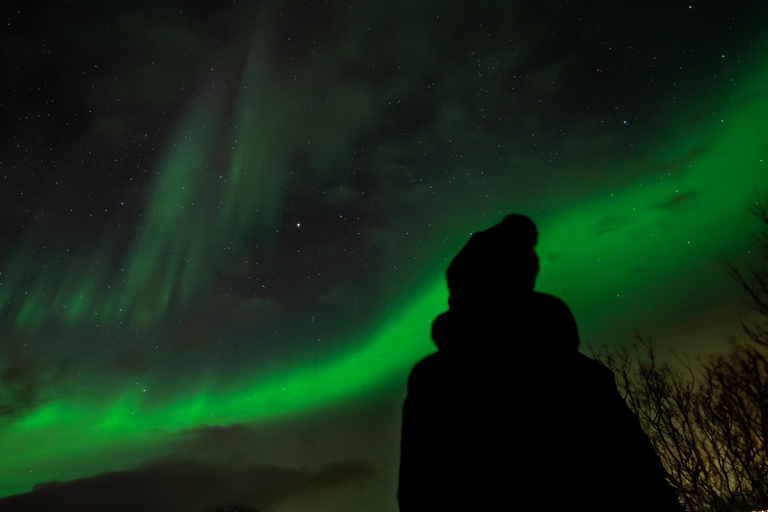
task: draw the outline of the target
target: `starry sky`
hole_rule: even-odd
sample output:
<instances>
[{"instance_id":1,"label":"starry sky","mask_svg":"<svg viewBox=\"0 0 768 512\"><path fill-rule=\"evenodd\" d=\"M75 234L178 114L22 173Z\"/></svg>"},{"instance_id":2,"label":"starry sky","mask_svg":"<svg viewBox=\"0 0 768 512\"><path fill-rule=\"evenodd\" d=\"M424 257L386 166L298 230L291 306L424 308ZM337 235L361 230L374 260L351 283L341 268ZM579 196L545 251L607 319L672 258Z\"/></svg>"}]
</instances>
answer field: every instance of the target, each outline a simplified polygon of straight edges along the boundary
<instances>
[{"instance_id":1,"label":"starry sky","mask_svg":"<svg viewBox=\"0 0 768 512\"><path fill-rule=\"evenodd\" d=\"M395 511L400 412L408 373L414 363L434 350L428 334L432 318L446 308L445 267L469 236L513 212L527 214L539 225L540 289L568 302L580 327L583 347L621 346L643 331L665 350L700 354L722 347L750 314L723 261L750 262L760 224L747 211L766 190L768 171L768 39L763 35L767 11L756 2L588 2L350 1L214 2L127 2L40 2L2 8L3 71L0 80L0 321L0 497L35 491L4 500L14 510L67 496L85 511L112 489L129 510L196 510L208 506L246 505L280 511Z\"/></svg>"}]
</instances>

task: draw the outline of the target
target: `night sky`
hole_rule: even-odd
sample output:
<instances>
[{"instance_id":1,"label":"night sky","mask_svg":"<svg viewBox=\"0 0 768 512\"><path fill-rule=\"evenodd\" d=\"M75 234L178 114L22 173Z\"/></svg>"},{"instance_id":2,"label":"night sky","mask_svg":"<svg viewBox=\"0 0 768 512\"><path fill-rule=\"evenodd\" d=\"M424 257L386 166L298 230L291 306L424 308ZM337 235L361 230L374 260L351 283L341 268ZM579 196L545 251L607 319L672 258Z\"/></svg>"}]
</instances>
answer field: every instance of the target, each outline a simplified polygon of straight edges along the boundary
<instances>
[{"instance_id":1,"label":"night sky","mask_svg":"<svg viewBox=\"0 0 768 512\"><path fill-rule=\"evenodd\" d=\"M665 350L700 354L724 346L749 314L739 289L728 278L723 261L750 262L760 224L747 212L768 184L768 12L756 2L571 2L367 1L200 2L125 0L110 2L42 2L3 8L0 93L0 496L18 494L52 481L6 505L36 504L68 494L83 511L89 502L124 510L190 511L209 506L247 505L273 511L395 511L400 413L408 372L415 362L435 349L428 334L432 318L446 308L445 267L469 236L514 212L529 215L538 225L541 272L536 287L569 303L579 324L583 348L626 345L639 330Z\"/></svg>"}]
</instances>

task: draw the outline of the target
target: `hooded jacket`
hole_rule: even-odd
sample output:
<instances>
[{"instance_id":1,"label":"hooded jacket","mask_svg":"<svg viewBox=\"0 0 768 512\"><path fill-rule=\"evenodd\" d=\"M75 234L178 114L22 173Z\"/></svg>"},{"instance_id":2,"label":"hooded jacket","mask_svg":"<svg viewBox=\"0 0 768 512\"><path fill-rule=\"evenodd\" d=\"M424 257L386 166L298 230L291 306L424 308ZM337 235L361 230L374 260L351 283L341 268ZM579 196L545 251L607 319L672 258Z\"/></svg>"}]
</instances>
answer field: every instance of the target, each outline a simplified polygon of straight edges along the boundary
<instances>
[{"instance_id":1,"label":"hooded jacket","mask_svg":"<svg viewBox=\"0 0 768 512\"><path fill-rule=\"evenodd\" d=\"M575 322L568 306L553 296L533 292L500 302L504 306L452 308L435 319L431 334L439 351L417 363L410 375L403 415L398 499L401 512L459 510L528 510L561 507L594 511L682 511L675 493L666 482L666 474L653 447L618 392L611 371L578 352L579 340Z\"/></svg>"}]
</instances>

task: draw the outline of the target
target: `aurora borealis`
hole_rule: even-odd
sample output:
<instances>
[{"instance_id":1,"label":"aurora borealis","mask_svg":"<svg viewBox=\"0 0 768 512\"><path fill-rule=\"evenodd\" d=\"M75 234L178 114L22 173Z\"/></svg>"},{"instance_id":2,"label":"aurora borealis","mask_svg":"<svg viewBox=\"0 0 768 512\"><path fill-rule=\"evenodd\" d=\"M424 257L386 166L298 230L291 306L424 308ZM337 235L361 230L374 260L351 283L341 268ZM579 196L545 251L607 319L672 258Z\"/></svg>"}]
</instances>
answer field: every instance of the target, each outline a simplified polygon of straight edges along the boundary
<instances>
[{"instance_id":1,"label":"aurora borealis","mask_svg":"<svg viewBox=\"0 0 768 512\"><path fill-rule=\"evenodd\" d=\"M98 487L106 472L179 472L170 460L202 465L211 481L209 502L184 502L184 506L247 504L279 510L395 510L399 411L409 369L431 350L429 323L447 304L442 272L472 231L487 227L511 212L527 213L539 226L541 269L536 288L563 298L574 310L584 345L626 344L639 329L673 351L703 352L725 342L748 312L722 261L750 262L758 225L748 212L768 179L768 41L762 33L766 10L746 2L712 5L666 2L616 6L603 3L395 2L376 7L366 2L289 2L213 5L195 2L53 3L6 13L1 105L6 120L0 152L0 497L26 492L39 483L85 479ZM239 493L239 484L218 484L222 470L281 482L272 495ZM163 510L184 509L170 495Z\"/></svg>"}]
</instances>

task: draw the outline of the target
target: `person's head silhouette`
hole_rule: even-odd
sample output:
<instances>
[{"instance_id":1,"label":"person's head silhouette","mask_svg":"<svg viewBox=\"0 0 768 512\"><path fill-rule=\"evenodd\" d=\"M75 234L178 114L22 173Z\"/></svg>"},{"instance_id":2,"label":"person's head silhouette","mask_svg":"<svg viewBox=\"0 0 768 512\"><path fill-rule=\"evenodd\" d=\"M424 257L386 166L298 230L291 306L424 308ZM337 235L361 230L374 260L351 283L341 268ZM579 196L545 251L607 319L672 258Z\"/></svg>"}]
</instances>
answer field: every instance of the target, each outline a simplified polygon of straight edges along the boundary
<instances>
[{"instance_id":1,"label":"person's head silhouette","mask_svg":"<svg viewBox=\"0 0 768 512\"><path fill-rule=\"evenodd\" d=\"M474 234L450 264L447 270L447 279L450 296L450 307L464 309L485 308L515 300L532 292L539 267L539 261L534 249L537 239L537 232L534 224L528 217L514 214L507 216L498 224L486 230Z\"/></svg>"}]
</instances>

